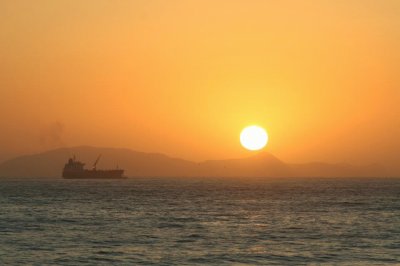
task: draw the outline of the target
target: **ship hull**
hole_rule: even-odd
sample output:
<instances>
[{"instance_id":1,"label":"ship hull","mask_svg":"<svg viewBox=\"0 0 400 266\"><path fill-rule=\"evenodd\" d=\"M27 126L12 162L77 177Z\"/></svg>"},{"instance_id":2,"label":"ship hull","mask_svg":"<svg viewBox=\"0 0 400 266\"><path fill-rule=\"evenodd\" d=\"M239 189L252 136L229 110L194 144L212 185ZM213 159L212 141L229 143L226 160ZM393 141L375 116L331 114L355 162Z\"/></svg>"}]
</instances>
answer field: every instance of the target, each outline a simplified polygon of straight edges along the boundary
<instances>
[{"instance_id":1,"label":"ship hull","mask_svg":"<svg viewBox=\"0 0 400 266\"><path fill-rule=\"evenodd\" d=\"M82 171L63 171L63 178L66 179L125 179L128 177L123 176L123 170L86 170Z\"/></svg>"}]
</instances>

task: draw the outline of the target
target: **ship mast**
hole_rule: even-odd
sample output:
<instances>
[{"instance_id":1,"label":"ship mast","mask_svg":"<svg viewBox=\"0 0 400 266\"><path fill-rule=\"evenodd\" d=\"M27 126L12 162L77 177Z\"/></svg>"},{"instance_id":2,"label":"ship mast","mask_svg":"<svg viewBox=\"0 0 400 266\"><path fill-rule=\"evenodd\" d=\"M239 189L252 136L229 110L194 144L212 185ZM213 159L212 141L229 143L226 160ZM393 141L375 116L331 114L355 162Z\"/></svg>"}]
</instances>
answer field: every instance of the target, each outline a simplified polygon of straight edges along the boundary
<instances>
[{"instance_id":1,"label":"ship mast","mask_svg":"<svg viewBox=\"0 0 400 266\"><path fill-rule=\"evenodd\" d=\"M101 154L100 154L94 163L92 169L95 170L96 170L97 163L98 163L101 157Z\"/></svg>"}]
</instances>

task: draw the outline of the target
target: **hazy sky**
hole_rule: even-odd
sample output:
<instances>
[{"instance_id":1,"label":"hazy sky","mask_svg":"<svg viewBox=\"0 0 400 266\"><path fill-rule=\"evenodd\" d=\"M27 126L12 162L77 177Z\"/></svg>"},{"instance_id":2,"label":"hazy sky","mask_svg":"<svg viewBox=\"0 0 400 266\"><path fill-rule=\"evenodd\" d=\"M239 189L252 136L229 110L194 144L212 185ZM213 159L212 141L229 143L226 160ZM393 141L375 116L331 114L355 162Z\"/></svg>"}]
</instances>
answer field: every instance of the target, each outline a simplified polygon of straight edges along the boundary
<instances>
[{"instance_id":1,"label":"hazy sky","mask_svg":"<svg viewBox=\"0 0 400 266\"><path fill-rule=\"evenodd\" d=\"M271 137L266 150L287 162L327 161L360 164L377 162L385 165L394 173L400 173L400 0L334 0L296 1L226 0L140 0L134 1L70 0L0 1L0 160L20 154L41 151L61 146L85 145L123 147L144 151L154 151L193 160L244 157L250 154L239 145L239 133L245 125L258 124L266 128Z\"/></svg>"}]
</instances>

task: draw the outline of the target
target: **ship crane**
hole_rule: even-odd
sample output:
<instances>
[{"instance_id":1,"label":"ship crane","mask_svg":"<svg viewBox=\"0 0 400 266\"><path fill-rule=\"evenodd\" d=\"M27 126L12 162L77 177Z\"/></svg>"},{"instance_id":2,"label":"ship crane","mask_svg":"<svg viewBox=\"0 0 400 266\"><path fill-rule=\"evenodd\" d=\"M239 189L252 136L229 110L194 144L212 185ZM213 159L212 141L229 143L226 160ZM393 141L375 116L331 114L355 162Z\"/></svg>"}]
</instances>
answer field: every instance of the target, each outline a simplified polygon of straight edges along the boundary
<instances>
[{"instance_id":1,"label":"ship crane","mask_svg":"<svg viewBox=\"0 0 400 266\"><path fill-rule=\"evenodd\" d=\"M101 154L100 154L94 163L92 169L95 170L96 170L97 163L98 163L101 157Z\"/></svg>"}]
</instances>

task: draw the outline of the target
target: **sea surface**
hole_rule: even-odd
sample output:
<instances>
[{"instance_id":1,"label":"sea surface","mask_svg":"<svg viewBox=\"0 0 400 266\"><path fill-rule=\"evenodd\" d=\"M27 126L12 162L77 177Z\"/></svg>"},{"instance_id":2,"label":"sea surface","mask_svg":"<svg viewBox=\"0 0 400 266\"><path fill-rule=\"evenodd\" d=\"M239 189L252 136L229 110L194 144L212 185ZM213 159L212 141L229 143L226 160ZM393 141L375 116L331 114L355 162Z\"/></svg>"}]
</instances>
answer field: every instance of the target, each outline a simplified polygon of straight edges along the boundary
<instances>
[{"instance_id":1,"label":"sea surface","mask_svg":"<svg viewBox=\"0 0 400 266\"><path fill-rule=\"evenodd\" d=\"M400 179L281 179L259 180L199 179L137 179L104 181L98 180L28 179L0 179L0 265L319 265L400 265Z\"/></svg>"}]
</instances>

